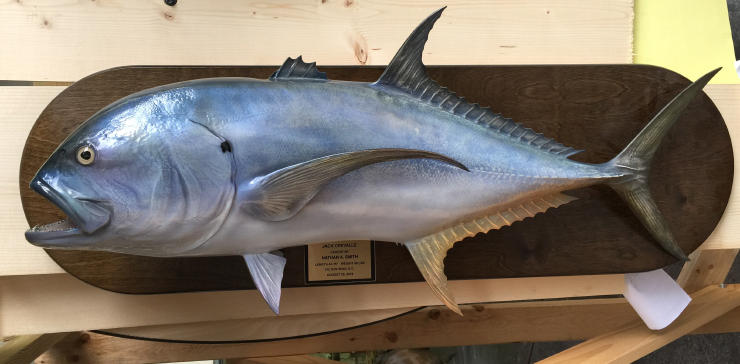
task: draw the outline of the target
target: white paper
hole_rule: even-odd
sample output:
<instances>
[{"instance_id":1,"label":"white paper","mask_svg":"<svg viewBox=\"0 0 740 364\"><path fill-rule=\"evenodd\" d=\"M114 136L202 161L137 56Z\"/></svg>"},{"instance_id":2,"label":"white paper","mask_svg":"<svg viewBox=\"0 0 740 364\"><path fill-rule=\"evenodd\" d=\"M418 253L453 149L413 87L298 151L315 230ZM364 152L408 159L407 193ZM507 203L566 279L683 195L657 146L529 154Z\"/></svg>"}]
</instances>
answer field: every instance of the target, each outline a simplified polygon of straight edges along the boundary
<instances>
[{"instance_id":1,"label":"white paper","mask_svg":"<svg viewBox=\"0 0 740 364\"><path fill-rule=\"evenodd\" d=\"M740 60L736 60L735 63L734 62L736 72L740 78Z\"/></svg>"},{"instance_id":2,"label":"white paper","mask_svg":"<svg viewBox=\"0 0 740 364\"><path fill-rule=\"evenodd\" d=\"M625 287L624 296L649 328L653 330L659 330L664 328L674 321L692 300L687 293L666 273L661 269L649 272L625 274Z\"/></svg>"}]
</instances>

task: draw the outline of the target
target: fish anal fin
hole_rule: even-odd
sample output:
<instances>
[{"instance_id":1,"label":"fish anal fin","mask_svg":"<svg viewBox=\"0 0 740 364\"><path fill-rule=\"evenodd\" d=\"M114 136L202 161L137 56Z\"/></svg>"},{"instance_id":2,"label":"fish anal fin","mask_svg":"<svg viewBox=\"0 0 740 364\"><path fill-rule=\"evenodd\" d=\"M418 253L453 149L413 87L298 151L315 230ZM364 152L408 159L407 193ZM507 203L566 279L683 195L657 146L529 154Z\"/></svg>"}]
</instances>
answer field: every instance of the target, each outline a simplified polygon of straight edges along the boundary
<instances>
[{"instance_id":1,"label":"fish anal fin","mask_svg":"<svg viewBox=\"0 0 740 364\"><path fill-rule=\"evenodd\" d=\"M446 243L446 241L433 240L428 237L417 242L406 243L405 245L411 254L420 271L436 296L449 308L456 313L463 316L456 302L453 294L447 284L447 279L444 273L444 266L443 262L447 251L454 243Z\"/></svg>"},{"instance_id":2,"label":"fish anal fin","mask_svg":"<svg viewBox=\"0 0 740 364\"><path fill-rule=\"evenodd\" d=\"M253 280L259 292L261 293L268 305L276 315L279 314L279 306L281 294L281 285L286 259L280 256L268 253L262 254L251 254L243 255Z\"/></svg>"},{"instance_id":3,"label":"fish anal fin","mask_svg":"<svg viewBox=\"0 0 740 364\"><path fill-rule=\"evenodd\" d=\"M458 314L462 315L454 297L447 284L447 278L444 272L444 259L449 249L457 242L477 234L500 228L547 210L552 207L556 207L577 199L561 193L557 193L532 200L509 208L490 215L457 225L420 239L404 243L411 254L420 271L434 293L445 305Z\"/></svg>"}]
</instances>

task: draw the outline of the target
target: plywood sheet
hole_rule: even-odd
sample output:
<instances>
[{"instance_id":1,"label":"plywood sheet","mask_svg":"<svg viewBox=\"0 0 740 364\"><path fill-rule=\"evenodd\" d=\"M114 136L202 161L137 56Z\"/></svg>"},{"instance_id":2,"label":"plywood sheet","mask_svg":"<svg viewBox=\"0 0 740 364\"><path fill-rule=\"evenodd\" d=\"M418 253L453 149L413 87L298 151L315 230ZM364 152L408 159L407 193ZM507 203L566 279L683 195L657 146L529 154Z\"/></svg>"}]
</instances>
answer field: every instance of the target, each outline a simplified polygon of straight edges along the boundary
<instances>
[{"instance_id":1,"label":"plywood sheet","mask_svg":"<svg viewBox=\"0 0 740 364\"><path fill-rule=\"evenodd\" d=\"M413 28L436 9L450 5L432 32L424 57L427 64L504 64L629 63L631 59L633 0L567 0L485 1L453 3L444 0L391 2L375 0L284 0L275 2L188 0L169 8L162 0L94 1L46 1L21 0L0 2L0 80L75 81L89 74L113 67L131 65L280 65L286 57L300 55L321 65L386 65Z\"/></svg>"}]
</instances>

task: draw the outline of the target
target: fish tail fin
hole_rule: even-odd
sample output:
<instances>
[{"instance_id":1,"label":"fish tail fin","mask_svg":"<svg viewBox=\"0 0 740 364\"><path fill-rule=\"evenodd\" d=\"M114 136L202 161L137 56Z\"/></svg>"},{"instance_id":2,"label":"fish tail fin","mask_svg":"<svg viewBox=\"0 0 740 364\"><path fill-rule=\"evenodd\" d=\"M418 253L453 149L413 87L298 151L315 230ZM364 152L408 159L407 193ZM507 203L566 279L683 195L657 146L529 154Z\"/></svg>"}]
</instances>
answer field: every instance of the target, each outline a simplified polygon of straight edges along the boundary
<instances>
[{"instance_id":1,"label":"fish tail fin","mask_svg":"<svg viewBox=\"0 0 740 364\"><path fill-rule=\"evenodd\" d=\"M703 76L686 88L658 113L648 124L630 143L622 152L607 164L611 168L619 170L624 175L607 182L618 193L661 246L674 257L686 261L690 260L678 245L670 231L666 222L657 207L651 195L648 184L648 175L652 159L662 140L688 105L699 92L720 69L718 68Z\"/></svg>"}]
</instances>

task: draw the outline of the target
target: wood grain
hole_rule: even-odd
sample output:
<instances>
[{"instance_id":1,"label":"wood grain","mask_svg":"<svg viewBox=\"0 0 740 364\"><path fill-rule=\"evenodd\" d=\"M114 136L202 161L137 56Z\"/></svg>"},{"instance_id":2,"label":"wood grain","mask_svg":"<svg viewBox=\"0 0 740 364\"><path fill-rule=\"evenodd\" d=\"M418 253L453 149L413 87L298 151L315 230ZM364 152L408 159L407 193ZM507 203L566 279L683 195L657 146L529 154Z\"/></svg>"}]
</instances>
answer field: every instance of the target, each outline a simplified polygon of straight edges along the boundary
<instances>
[{"instance_id":1,"label":"wood grain","mask_svg":"<svg viewBox=\"0 0 740 364\"><path fill-rule=\"evenodd\" d=\"M573 159L591 163L606 162L620 151L665 104L690 82L671 71L649 66L626 65L622 66L471 66L429 67L431 77L474 102L488 106L566 145L586 150ZM449 251L445 263L447 276L450 280L624 273L653 270L673 263L675 259L660 248L620 198L605 185L571 191L580 200L504 228L464 240ZM694 100L658 151L650 176L653 194L675 237L686 253L692 252L708 237L721 217L728 200L733 176L733 159L730 138L721 116L709 98L702 94ZM85 78L67 89L46 108L31 131L21 162L20 192L30 226L54 222L64 217L59 210L28 188L28 183L40 166L62 140L82 122L105 105L131 93L158 85L195 78L231 76L266 78L275 67L130 67L111 70ZM51 257L71 274L98 287L122 293L160 293L255 288L241 257L176 258L144 258L111 253L49 250ZM391 243L377 243L377 283L423 282L422 278L406 249ZM283 250L288 261L282 287L305 287L303 246ZM334 80L375 81L382 71L382 67L320 67Z\"/></svg>"},{"instance_id":2,"label":"wood grain","mask_svg":"<svg viewBox=\"0 0 740 364\"><path fill-rule=\"evenodd\" d=\"M539 362L537 364L578 364L582 363L603 364L628 364L646 355L734 309L740 305L740 287L732 286L721 288L716 286L707 287L692 295L692 301L675 321L662 330L650 330L640 319L617 329L598 336Z\"/></svg>"},{"instance_id":3,"label":"wood grain","mask_svg":"<svg viewBox=\"0 0 740 364\"><path fill-rule=\"evenodd\" d=\"M294 356L271 357L253 358L231 359L226 359L224 364L335 364L338 362L318 357L307 355L296 355Z\"/></svg>"},{"instance_id":4,"label":"wood grain","mask_svg":"<svg viewBox=\"0 0 740 364\"><path fill-rule=\"evenodd\" d=\"M70 333L53 333L47 334L5 337L0 339L0 364L26 364L31 362L69 334Z\"/></svg>"},{"instance_id":5,"label":"wood grain","mask_svg":"<svg viewBox=\"0 0 740 364\"><path fill-rule=\"evenodd\" d=\"M4 336L158 325L266 317L276 317L256 290L229 291L152 295L125 295L98 289L67 274L0 277L0 337ZM409 310L422 306L437 305L439 301L425 282L364 285L338 285L325 287L287 288L282 292L281 316L285 316L405 308ZM621 294L624 288L624 279L622 275L524 278L452 281L449 287L455 292L459 303L491 302L595 296ZM296 330L287 333L294 336Z\"/></svg>"},{"instance_id":6,"label":"wood grain","mask_svg":"<svg viewBox=\"0 0 740 364\"><path fill-rule=\"evenodd\" d=\"M228 342L279 339L319 334L370 324L412 312L419 308L393 308L388 309L285 316L202 322L183 324L161 325L101 330L106 333L128 337L185 342Z\"/></svg>"},{"instance_id":7,"label":"wood grain","mask_svg":"<svg viewBox=\"0 0 740 364\"><path fill-rule=\"evenodd\" d=\"M29 226L23 214L20 195L16 189L19 173L20 161L25 141L35 121L46 105L66 87L22 87L0 87L0 119L3 129L0 135L0 252L0 276L9 275L63 273L64 271L41 249L27 243L22 234Z\"/></svg>"},{"instance_id":8,"label":"wood grain","mask_svg":"<svg viewBox=\"0 0 740 364\"><path fill-rule=\"evenodd\" d=\"M739 249L721 249L717 250L713 249L709 250L704 249L696 251L689 256L691 261L685 263L676 282L689 294L696 292L707 286L714 285L718 285L723 283L735 260L738 253Z\"/></svg>"},{"instance_id":9,"label":"wood grain","mask_svg":"<svg viewBox=\"0 0 740 364\"><path fill-rule=\"evenodd\" d=\"M318 352L338 352L406 348L494 344L492 343L585 340L615 330L640 318L624 299L590 299L541 302L529 302L486 304L461 306L464 316L459 316L441 306L432 307L388 321L365 327L332 334L289 340L255 343L210 345L166 343L118 338L89 332L90 339L83 345L72 338L65 339L41 357L45 364L71 363L70 357L77 356L80 363L152 363L220 358L246 358L297 355ZM701 333L740 331L740 309L735 309L695 331ZM735 297L739 287L730 288L735 291L720 291L719 300ZM711 309L702 312L711 313Z\"/></svg>"},{"instance_id":10,"label":"wood grain","mask_svg":"<svg viewBox=\"0 0 740 364\"><path fill-rule=\"evenodd\" d=\"M730 201L723 216L715 230L701 247L703 249L733 249L740 248L740 213L740 182L733 185L731 196L733 196ZM735 146L740 142L740 86L736 85L708 85L705 90L715 104L719 106L732 139ZM735 158L735 173L740 174L740 156Z\"/></svg>"},{"instance_id":11,"label":"wood grain","mask_svg":"<svg viewBox=\"0 0 740 364\"><path fill-rule=\"evenodd\" d=\"M552 64L583 63L606 64L631 62L633 0L544 0L504 1L488 0L453 4L445 0L392 2L377 0L297 0L276 2L188 0L169 8L162 0L94 1L61 1L41 4L24 0L0 2L0 45L0 80L77 81L85 76L108 68L130 65L279 65L289 56L303 55L306 60L317 61L319 65L386 65L414 27L434 11L443 6L449 6L433 31L424 56L427 64Z\"/></svg>"}]
</instances>

